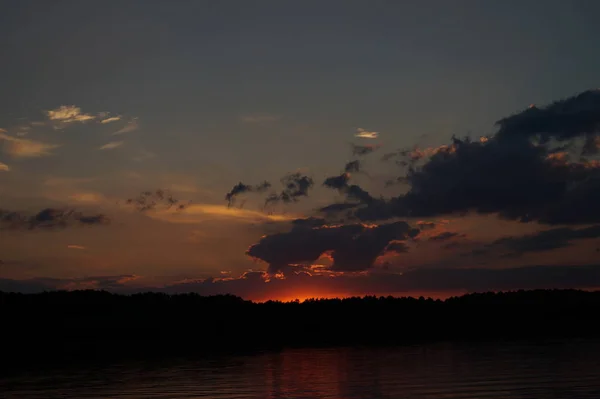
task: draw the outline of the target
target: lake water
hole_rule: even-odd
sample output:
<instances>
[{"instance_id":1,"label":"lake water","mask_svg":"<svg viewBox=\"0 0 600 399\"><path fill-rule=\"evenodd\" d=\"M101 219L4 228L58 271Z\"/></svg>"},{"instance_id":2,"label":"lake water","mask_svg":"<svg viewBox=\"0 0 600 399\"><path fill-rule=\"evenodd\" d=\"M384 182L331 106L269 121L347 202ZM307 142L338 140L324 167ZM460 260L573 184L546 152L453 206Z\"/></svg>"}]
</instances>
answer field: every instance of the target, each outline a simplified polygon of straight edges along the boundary
<instances>
[{"instance_id":1,"label":"lake water","mask_svg":"<svg viewBox=\"0 0 600 399\"><path fill-rule=\"evenodd\" d=\"M131 398L300 399L326 398L337 399L376 399L385 398L402 399L515 398L557 399L600 398L600 342L581 342L534 344L445 344L390 348L364 349L351 348L296 350L250 355L147 362L130 362L47 369L26 372L15 372L0 377L0 398Z\"/></svg>"}]
</instances>

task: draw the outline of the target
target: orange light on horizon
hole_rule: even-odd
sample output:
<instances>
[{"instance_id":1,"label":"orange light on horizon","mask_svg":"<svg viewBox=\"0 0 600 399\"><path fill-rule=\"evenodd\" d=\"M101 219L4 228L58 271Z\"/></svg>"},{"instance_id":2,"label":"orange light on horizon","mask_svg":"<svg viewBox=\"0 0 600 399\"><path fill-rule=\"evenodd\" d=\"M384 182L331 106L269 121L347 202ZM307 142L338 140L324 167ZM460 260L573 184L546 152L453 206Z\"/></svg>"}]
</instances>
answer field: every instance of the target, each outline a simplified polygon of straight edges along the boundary
<instances>
[{"instance_id":1,"label":"orange light on horizon","mask_svg":"<svg viewBox=\"0 0 600 399\"><path fill-rule=\"evenodd\" d=\"M301 303L307 300L314 299L318 300L323 299L345 299L355 297L359 297L361 298L366 296L385 297L391 296L396 298L407 297L420 298L418 297L430 298L434 300L443 300L455 296L461 296L468 293L467 291L430 292L418 292L401 292L379 293L371 293L367 292L363 293L327 293L305 292L294 294L288 294L280 296L275 295L271 297L258 299L252 298L246 298L254 301L252 302L263 303L269 301L269 300L287 303L288 302L294 302L297 300Z\"/></svg>"}]
</instances>

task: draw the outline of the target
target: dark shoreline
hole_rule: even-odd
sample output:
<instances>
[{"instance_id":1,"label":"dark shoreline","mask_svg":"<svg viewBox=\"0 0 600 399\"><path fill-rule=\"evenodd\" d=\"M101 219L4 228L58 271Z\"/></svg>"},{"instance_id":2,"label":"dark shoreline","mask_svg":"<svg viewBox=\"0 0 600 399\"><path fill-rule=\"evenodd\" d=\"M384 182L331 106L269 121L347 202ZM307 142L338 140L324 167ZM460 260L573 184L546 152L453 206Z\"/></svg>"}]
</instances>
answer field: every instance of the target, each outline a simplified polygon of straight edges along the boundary
<instances>
[{"instance_id":1,"label":"dark shoreline","mask_svg":"<svg viewBox=\"0 0 600 399\"><path fill-rule=\"evenodd\" d=\"M255 303L231 296L202 297L194 294L170 295L151 293L127 296L98 291L53 292L40 294L22 294L0 293L1 336L4 344L2 367L32 364L74 363L106 359L155 359L183 356L201 357L211 355L241 354L280 350L286 348L343 347L374 347L436 343L497 343L501 341L538 343L549 340L600 339L600 324L596 319L600 313L600 293L574 290L536 290L504 293L473 294L441 300L407 298L373 297L305 301L301 303L285 303L277 302Z\"/></svg>"}]
</instances>

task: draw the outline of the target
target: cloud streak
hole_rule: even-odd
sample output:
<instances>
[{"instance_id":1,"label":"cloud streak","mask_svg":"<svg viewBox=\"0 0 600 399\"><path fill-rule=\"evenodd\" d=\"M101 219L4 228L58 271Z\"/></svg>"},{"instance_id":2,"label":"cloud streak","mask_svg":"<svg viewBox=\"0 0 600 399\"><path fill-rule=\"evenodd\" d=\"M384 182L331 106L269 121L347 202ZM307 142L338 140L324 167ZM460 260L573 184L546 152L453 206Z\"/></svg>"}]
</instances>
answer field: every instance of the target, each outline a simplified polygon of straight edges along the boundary
<instances>
[{"instance_id":1,"label":"cloud streak","mask_svg":"<svg viewBox=\"0 0 600 399\"><path fill-rule=\"evenodd\" d=\"M120 129L114 132L113 135L117 135L129 133L138 130L139 127L138 118L133 118L124 126Z\"/></svg>"},{"instance_id":2,"label":"cloud streak","mask_svg":"<svg viewBox=\"0 0 600 399\"><path fill-rule=\"evenodd\" d=\"M13 157L28 158L32 158L52 155L52 151L61 145L42 143L43 142L28 139L12 137L4 133L0 132L0 140L4 140L3 147L4 151Z\"/></svg>"},{"instance_id":3,"label":"cloud streak","mask_svg":"<svg viewBox=\"0 0 600 399\"><path fill-rule=\"evenodd\" d=\"M293 215L273 214L269 214L256 210L246 209L213 204L192 204L185 207L185 212L178 212L175 210L160 210L147 214L152 218L172 223L183 224L196 224L211 220L228 220L243 223L255 223L284 222L293 220L298 217Z\"/></svg>"},{"instance_id":4,"label":"cloud streak","mask_svg":"<svg viewBox=\"0 0 600 399\"><path fill-rule=\"evenodd\" d=\"M109 150L117 148L123 145L124 143L124 141L114 141L103 145L97 149L102 150Z\"/></svg>"},{"instance_id":5,"label":"cloud streak","mask_svg":"<svg viewBox=\"0 0 600 399\"><path fill-rule=\"evenodd\" d=\"M100 122L101 124L105 124L115 122L121 120L121 116L116 116L114 117L109 117L101 120Z\"/></svg>"},{"instance_id":6,"label":"cloud streak","mask_svg":"<svg viewBox=\"0 0 600 399\"><path fill-rule=\"evenodd\" d=\"M374 139L378 138L379 134L378 132L373 131L369 131L365 129L361 128L358 128L354 136L360 138L370 139Z\"/></svg>"}]
</instances>

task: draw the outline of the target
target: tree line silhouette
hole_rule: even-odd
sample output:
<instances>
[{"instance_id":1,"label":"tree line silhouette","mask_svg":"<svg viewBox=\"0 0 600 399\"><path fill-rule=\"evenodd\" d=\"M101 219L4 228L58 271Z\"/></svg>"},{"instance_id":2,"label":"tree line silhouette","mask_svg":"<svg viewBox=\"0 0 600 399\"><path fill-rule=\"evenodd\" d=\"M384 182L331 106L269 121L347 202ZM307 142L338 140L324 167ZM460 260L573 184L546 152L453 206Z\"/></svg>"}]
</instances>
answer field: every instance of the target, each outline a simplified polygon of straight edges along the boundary
<instances>
[{"instance_id":1,"label":"tree line silhouette","mask_svg":"<svg viewBox=\"0 0 600 399\"><path fill-rule=\"evenodd\" d=\"M407 344L436 341L456 341L537 340L557 338L600 338L600 325L597 321L600 309L600 291L592 292L573 290L541 290L469 294L444 300L406 297L380 297L370 296L339 299L311 299L303 301L254 303L232 295L202 296L193 293L172 295L160 293L146 293L123 295L100 291L60 291L30 294L0 292L1 328L6 356L12 354L24 361L34 355L91 356L95 354L136 355L157 355L256 350L288 347L349 345L356 346Z\"/></svg>"}]
</instances>

